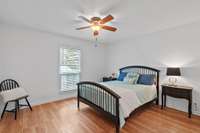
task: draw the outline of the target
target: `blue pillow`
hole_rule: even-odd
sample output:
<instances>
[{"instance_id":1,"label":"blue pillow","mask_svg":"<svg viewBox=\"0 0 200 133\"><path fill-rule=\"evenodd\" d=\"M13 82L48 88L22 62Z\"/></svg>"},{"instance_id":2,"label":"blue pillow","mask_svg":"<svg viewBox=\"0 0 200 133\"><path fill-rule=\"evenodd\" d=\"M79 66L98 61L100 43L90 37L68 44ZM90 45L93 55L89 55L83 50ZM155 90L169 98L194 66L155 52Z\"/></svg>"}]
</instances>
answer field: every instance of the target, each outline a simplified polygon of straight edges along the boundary
<instances>
[{"instance_id":1,"label":"blue pillow","mask_svg":"<svg viewBox=\"0 0 200 133\"><path fill-rule=\"evenodd\" d=\"M138 84L151 85L153 85L155 80L155 75L151 74L142 74L139 76L138 83Z\"/></svg>"},{"instance_id":2,"label":"blue pillow","mask_svg":"<svg viewBox=\"0 0 200 133\"><path fill-rule=\"evenodd\" d=\"M119 76L118 76L117 80L122 81L123 81L127 74L126 72L120 72Z\"/></svg>"}]
</instances>

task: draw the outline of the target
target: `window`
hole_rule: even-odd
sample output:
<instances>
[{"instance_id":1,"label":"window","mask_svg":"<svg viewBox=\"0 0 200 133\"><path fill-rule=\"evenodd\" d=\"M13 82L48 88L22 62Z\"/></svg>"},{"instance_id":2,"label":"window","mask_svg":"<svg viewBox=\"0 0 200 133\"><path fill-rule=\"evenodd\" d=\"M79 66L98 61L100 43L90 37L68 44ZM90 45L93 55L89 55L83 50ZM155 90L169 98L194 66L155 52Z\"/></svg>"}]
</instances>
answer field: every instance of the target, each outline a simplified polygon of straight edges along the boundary
<instances>
[{"instance_id":1,"label":"window","mask_svg":"<svg viewBox=\"0 0 200 133\"><path fill-rule=\"evenodd\" d=\"M60 48L60 63L59 70L61 87L61 91L64 91L73 90L77 88L76 84L79 82L80 78L80 50L76 49L74 49Z\"/></svg>"}]
</instances>

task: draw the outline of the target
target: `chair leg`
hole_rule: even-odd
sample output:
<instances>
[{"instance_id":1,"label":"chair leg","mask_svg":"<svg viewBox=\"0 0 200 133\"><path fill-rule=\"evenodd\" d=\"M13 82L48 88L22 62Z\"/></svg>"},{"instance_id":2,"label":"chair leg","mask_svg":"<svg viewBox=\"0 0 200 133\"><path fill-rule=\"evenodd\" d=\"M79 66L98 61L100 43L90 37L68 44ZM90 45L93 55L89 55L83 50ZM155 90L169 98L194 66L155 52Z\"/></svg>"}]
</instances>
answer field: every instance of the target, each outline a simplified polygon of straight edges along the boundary
<instances>
[{"instance_id":1,"label":"chair leg","mask_svg":"<svg viewBox=\"0 0 200 133\"><path fill-rule=\"evenodd\" d=\"M15 103L15 107L14 111L15 115L14 113L15 117L15 121L17 118L17 114L19 105L18 104L18 100L16 100Z\"/></svg>"},{"instance_id":2,"label":"chair leg","mask_svg":"<svg viewBox=\"0 0 200 133\"><path fill-rule=\"evenodd\" d=\"M4 107L1 117L2 120L3 117L8 104L8 102L7 102Z\"/></svg>"},{"instance_id":3,"label":"chair leg","mask_svg":"<svg viewBox=\"0 0 200 133\"><path fill-rule=\"evenodd\" d=\"M20 107L19 100L17 100L17 109L19 113Z\"/></svg>"},{"instance_id":4,"label":"chair leg","mask_svg":"<svg viewBox=\"0 0 200 133\"><path fill-rule=\"evenodd\" d=\"M32 111L32 108L27 98L25 98L26 101L31 111Z\"/></svg>"}]
</instances>

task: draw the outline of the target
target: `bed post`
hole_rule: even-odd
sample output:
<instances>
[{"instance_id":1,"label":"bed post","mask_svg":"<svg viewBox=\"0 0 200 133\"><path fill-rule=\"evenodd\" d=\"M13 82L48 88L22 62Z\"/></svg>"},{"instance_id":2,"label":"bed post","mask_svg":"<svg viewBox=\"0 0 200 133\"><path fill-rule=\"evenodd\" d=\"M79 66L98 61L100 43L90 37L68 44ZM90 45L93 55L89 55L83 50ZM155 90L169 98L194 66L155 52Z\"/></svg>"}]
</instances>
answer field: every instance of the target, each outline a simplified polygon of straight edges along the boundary
<instances>
[{"instance_id":1,"label":"bed post","mask_svg":"<svg viewBox=\"0 0 200 133\"><path fill-rule=\"evenodd\" d=\"M157 71L157 85L156 86L157 90L157 94L156 105L159 105L159 71Z\"/></svg>"},{"instance_id":2,"label":"bed post","mask_svg":"<svg viewBox=\"0 0 200 133\"><path fill-rule=\"evenodd\" d=\"M116 98L116 133L120 133L120 119L119 106L119 98Z\"/></svg>"},{"instance_id":3,"label":"bed post","mask_svg":"<svg viewBox=\"0 0 200 133\"><path fill-rule=\"evenodd\" d=\"M77 95L78 93L77 98L77 107L79 110L80 104L79 98L80 94L80 89L79 91L80 88L78 84L78 90L76 91L78 91Z\"/></svg>"}]
</instances>

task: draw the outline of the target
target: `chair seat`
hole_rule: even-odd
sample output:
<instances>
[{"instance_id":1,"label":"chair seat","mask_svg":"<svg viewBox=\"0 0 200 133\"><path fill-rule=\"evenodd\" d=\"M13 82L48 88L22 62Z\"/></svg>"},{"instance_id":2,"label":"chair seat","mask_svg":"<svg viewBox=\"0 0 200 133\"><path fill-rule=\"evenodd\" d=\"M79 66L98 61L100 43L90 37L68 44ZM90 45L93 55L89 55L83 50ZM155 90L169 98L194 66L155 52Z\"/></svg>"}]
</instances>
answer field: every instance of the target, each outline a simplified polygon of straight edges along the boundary
<instances>
[{"instance_id":1,"label":"chair seat","mask_svg":"<svg viewBox=\"0 0 200 133\"><path fill-rule=\"evenodd\" d=\"M20 88L15 88L11 90L2 91L0 94L0 95L2 98L3 102L5 102L5 103L13 101L27 97L28 97L28 93L23 88L19 87Z\"/></svg>"}]
</instances>

